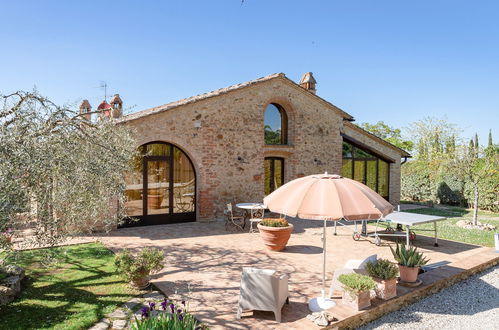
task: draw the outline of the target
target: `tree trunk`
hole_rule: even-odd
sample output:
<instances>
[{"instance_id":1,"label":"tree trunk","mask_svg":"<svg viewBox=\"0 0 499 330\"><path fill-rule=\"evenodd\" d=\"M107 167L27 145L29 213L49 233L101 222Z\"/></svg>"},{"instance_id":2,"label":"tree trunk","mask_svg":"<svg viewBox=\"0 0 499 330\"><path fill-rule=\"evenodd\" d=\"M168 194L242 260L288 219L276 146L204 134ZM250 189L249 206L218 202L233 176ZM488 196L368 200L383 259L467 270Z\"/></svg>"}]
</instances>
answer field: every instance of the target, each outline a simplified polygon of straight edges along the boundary
<instances>
[{"instance_id":1,"label":"tree trunk","mask_svg":"<svg viewBox=\"0 0 499 330\"><path fill-rule=\"evenodd\" d=\"M473 225L478 225L478 208L479 194L478 185L475 185L474 190L474 200L473 221Z\"/></svg>"}]
</instances>

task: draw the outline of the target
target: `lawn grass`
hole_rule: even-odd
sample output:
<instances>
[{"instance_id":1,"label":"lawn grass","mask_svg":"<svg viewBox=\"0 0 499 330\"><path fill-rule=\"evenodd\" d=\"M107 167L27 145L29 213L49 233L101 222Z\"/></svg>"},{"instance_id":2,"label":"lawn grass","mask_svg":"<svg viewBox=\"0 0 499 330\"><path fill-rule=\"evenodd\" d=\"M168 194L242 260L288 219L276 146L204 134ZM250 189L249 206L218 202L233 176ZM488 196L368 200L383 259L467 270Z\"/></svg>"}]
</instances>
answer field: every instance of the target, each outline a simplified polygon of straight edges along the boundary
<instances>
[{"instance_id":1,"label":"lawn grass","mask_svg":"<svg viewBox=\"0 0 499 330\"><path fill-rule=\"evenodd\" d=\"M26 278L23 282L23 288L20 297L10 304L0 307L0 329L86 329L138 293L129 287L125 281L115 273L114 260L114 254L101 244L93 243L46 249L33 250L20 252L16 259L11 262L26 268ZM55 260L48 266L43 266L48 252Z\"/></svg>"},{"instance_id":2,"label":"lawn grass","mask_svg":"<svg viewBox=\"0 0 499 330\"><path fill-rule=\"evenodd\" d=\"M460 207L450 206L439 206L432 208L421 208L403 211L414 213L441 216L447 217L449 219L443 221L439 221L437 225L438 235L439 238L462 242L472 244L492 247L494 244L494 233L497 231L486 231L475 229L466 229L456 226L455 223L461 220L472 220L473 210ZM478 218L479 222L492 224L499 228L499 214L480 210ZM433 229L433 223L419 225L414 227L416 234L418 234L417 229Z\"/></svg>"}]
</instances>

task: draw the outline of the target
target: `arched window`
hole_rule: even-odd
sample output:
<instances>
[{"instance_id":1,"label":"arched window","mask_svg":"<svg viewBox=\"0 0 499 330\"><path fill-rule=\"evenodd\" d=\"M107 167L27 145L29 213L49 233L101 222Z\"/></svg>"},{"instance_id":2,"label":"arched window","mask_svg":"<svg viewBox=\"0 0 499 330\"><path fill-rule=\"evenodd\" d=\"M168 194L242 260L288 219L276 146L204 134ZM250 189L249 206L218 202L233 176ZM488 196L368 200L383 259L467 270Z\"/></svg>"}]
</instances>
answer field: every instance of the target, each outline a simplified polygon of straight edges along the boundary
<instances>
[{"instance_id":1,"label":"arched window","mask_svg":"<svg viewBox=\"0 0 499 330\"><path fill-rule=\"evenodd\" d=\"M287 144L287 130L288 122L287 115L284 109L278 104L270 103L267 107L265 111L264 118L264 134L265 144L270 145L280 145Z\"/></svg>"},{"instance_id":2,"label":"arched window","mask_svg":"<svg viewBox=\"0 0 499 330\"><path fill-rule=\"evenodd\" d=\"M385 160L362 148L348 141L343 141L343 161L341 173L342 176L353 179L367 185L369 187L388 200L389 194L389 163Z\"/></svg>"},{"instance_id":3,"label":"arched window","mask_svg":"<svg viewBox=\"0 0 499 330\"><path fill-rule=\"evenodd\" d=\"M125 225L145 225L189 221L195 221L195 200L196 194L195 183L195 172L192 163L186 154L180 148L168 143L154 142L139 146L139 153L134 159L132 163L133 170L126 176L126 192L125 210L128 216L139 218L139 222L131 222Z\"/></svg>"}]
</instances>

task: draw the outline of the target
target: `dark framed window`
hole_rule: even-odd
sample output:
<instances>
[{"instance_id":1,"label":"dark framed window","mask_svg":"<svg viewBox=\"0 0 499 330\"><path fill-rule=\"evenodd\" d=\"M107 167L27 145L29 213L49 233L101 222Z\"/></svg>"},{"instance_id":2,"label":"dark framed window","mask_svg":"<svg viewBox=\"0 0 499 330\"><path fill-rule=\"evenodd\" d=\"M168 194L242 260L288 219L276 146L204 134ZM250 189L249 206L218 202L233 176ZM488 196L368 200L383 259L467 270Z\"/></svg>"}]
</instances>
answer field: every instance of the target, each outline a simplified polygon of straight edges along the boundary
<instances>
[{"instance_id":1,"label":"dark framed window","mask_svg":"<svg viewBox=\"0 0 499 330\"><path fill-rule=\"evenodd\" d=\"M349 141L343 141L343 157L341 175L344 177L350 178L363 183L375 191L383 197L388 200L389 196L389 162L367 150Z\"/></svg>"},{"instance_id":2,"label":"dark framed window","mask_svg":"<svg viewBox=\"0 0 499 330\"><path fill-rule=\"evenodd\" d=\"M281 106L277 104L272 103L267 106L265 111L264 118L264 134L265 144L270 145L284 145L288 143L287 137L288 133L288 120L286 112Z\"/></svg>"},{"instance_id":3,"label":"dark framed window","mask_svg":"<svg viewBox=\"0 0 499 330\"><path fill-rule=\"evenodd\" d=\"M196 183L194 166L186 154L179 148L172 144L161 142L152 142L139 147L139 152L132 161L132 169L125 177L126 184L125 191L126 200L124 204L126 214L131 217L140 221L129 221L121 226L149 225L188 221L195 221L196 203Z\"/></svg>"},{"instance_id":4,"label":"dark framed window","mask_svg":"<svg viewBox=\"0 0 499 330\"><path fill-rule=\"evenodd\" d=\"M266 157L264 160L264 179L265 185L264 190L264 194L267 195L274 191L276 189L280 187L284 182L284 159L277 157Z\"/></svg>"}]
</instances>

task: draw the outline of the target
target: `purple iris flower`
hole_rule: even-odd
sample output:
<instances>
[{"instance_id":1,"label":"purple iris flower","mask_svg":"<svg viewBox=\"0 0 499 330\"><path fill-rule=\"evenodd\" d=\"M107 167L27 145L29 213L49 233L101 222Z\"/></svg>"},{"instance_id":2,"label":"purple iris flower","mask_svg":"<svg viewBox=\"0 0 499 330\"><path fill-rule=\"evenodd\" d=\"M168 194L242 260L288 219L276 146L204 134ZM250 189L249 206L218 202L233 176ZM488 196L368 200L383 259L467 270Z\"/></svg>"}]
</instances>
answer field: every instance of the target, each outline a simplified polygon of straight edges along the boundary
<instances>
[{"instance_id":1,"label":"purple iris flower","mask_svg":"<svg viewBox=\"0 0 499 330\"><path fill-rule=\"evenodd\" d=\"M155 309L155 304L156 306L155 302L150 302L149 305L149 307L151 311Z\"/></svg>"},{"instance_id":2,"label":"purple iris flower","mask_svg":"<svg viewBox=\"0 0 499 330\"><path fill-rule=\"evenodd\" d=\"M168 301L166 298L162 303L161 301L161 306L163 310L166 310L167 308Z\"/></svg>"},{"instance_id":3,"label":"purple iris flower","mask_svg":"<svg viewBox=\"0 0 499 330\"><path fill-rule=\"evenodd\" d=\"M149 307L144 307L141 309L141 313L142 317L147 318L149 317Z\"/></svg>"},{"instance_id":4,"label":"purple iris flower","mask_svg":"<svg viewBox=\"0 0 499 330\"><path fill-rule=\"evenodd\" d=\"M171 313L173 313L171 314L175 313L175 308L174 304L170 304Z\"/></svg>"},{"instance_id":5,"label":"purple iris flower","mask_svg":"<svg viewBox=\"0 0 499 330\"><path fill-rule=\"evenodd\" d=\"M181 313L179 316L179 320L182 321L183 320L183 316Z\"/></svg>"},{"instance_id":6,"label":"purple iris flower","mask_svg":"<svg viewBox=\"0 0 499 330\"><path fill-rule=\"evenodd\" d=\"M184 300L181 302L184 307L186 304L185 300Z\"/></svg>"},{"instance_id":7,"label":"purple iris flower","mask_svg":"<svg viewBox=\"0 0 499 330\"><path fill-rule=\"evenodd\" d=\"M182 309L178 309L177 312L179 314L183 313L182 312Z\"/></svg>"}]
</instances>

